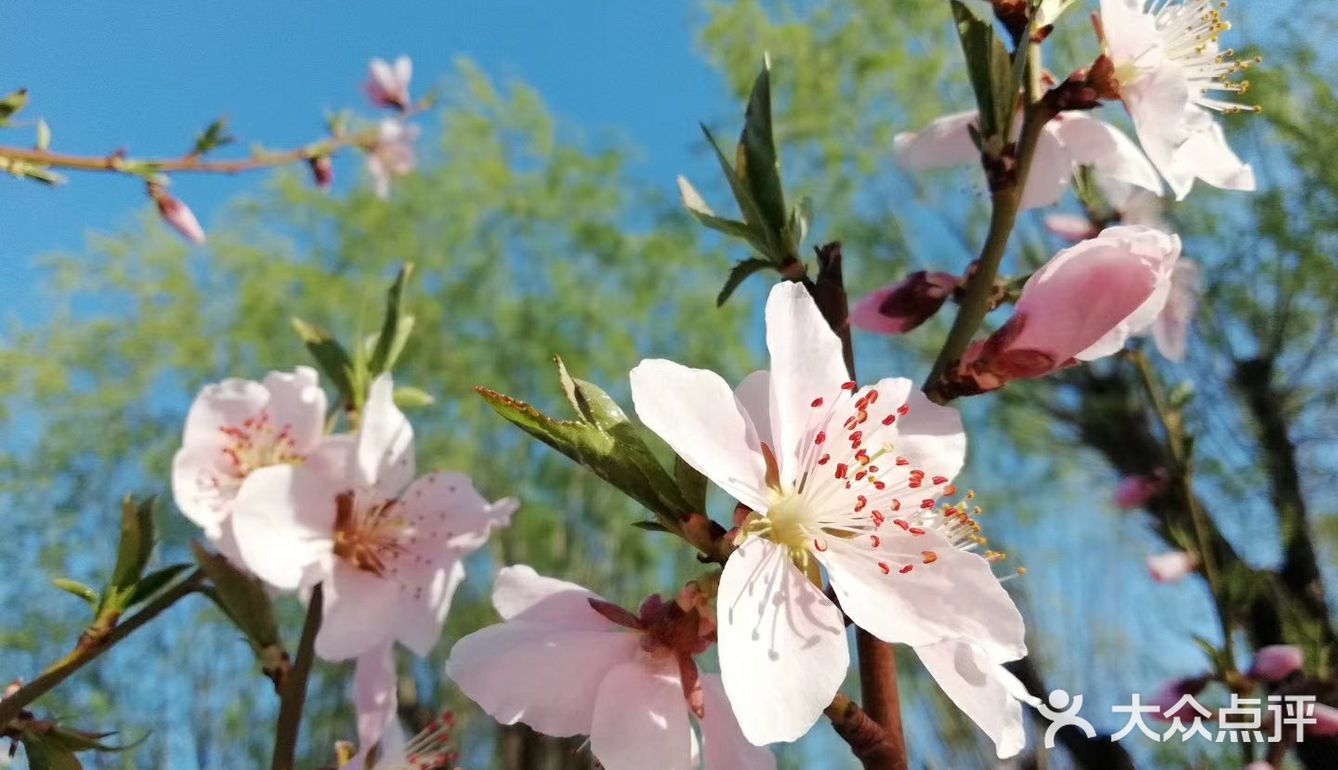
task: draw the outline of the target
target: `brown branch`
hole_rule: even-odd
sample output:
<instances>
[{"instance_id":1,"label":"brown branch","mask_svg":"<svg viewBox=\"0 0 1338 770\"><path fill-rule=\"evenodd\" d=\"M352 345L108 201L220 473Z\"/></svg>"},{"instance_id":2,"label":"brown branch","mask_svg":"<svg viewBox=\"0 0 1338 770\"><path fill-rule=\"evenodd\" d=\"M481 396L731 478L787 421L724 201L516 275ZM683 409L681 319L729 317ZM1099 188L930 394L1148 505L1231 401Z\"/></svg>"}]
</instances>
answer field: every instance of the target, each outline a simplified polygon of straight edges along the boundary
<instances>
[{"instance_id":1,"label":"brown branch","mask_svg":"<svg viewBox=\"0 0 1338 770\"><path fill-rule=\"evenodd\" d=\"M315 640L322 622L323 608L323 588L317 583L311 594L295 660L284 680L279 713L276 724L276 737L271 766L272 770L292 770L307 692L308 681L315 657Z\"/></svg>"}]
</instances>

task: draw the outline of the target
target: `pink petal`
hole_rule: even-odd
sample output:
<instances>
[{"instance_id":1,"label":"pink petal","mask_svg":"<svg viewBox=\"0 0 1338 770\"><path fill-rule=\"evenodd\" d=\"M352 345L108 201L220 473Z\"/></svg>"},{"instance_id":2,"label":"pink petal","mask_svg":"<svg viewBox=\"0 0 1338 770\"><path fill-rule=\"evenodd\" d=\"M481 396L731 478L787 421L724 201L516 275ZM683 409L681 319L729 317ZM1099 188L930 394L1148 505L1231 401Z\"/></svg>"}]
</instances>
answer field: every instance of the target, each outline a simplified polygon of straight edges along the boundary
<instances>
[{"instance_id":1,"label":"pink petal","mask_svg":"<svg viewBox=\"0 0 1338 770\"><path fill-rule=\"evenodd\" d=\"M770 541L754 538L747 541L730 556L722 574L717 597L719 656L723 684L744 736L755 745L797 740L815 724L845 678L849 656L841 611L792 564L784 550Z\"/></svg>"},{"instance_id":2,"label":"pink petal","mask_svg":"<svg viewBox=\"0 0 1338 770\"><path fill-rule=\"evenodd\" d=\"M996 664L981 650L961 641L949 640L932 645L915 647L915 652L945 693L995 744L998 758L1005 759L1017 755L1025 746L1026 734L1021 705L1012 690L1004 681L1013 676Z\"/></svg>"},{"instance_id":3,"label":"pink petal","mask_svg":"<svg viewBox=\"0 0 1338 770\"><path fill-rule=\"evenodd\" d=\"M274 371L269 373L261 383L269 395L268 407L271 421L278 427L287 431L295 448L303 454L321 440L324 434L327 406L326 393L319 387L317 372L310 367L299 366L291 373Z\"/></svg>"},{"instance_id":4,"label":"pink petal","mask_svg":"<svg viewBox=\"0 0 1338 770\"><path fill-rule=\"evenodd\" d=\"M1304 655L1299 647L1292 645L1268 645L1259 649L1251 666L1249 676L1268 682L1279 682L1301 669L1304 663Z\"/></svg>"},{"instance_id":5,"label":"pink petal","mask_svg":"<svg viewBox=\"0 0 1338 770\"><path fill-rule=\"evenodd\" d=\"M1059 238L1072 243L1076 243L1096 236L1098 232L1087 216L1073 214L1057 213L1046 216L1043 223L1047 231Z\"/></svg>"},{"instance_id":6,"label":"pink petal","mask_svg":"<svg viewBox=\"0 0 1338 770\"><path fill-rule=\"evenodd\" d=\"M590 733L591 751L606 770L644 770L651 767L666 770L692 770L692 731L679 677L673 666L652 668L642 661L619 665L606 675L599 687Z\"/></svg>"},{"instance_id":7,"label":"pink petal","mask_svg":"<svg viewBox=\"0 0 1338 770\"><path fill-rule=\"evenodd\" d=\"M1321 703L1315 703L1313 715L1318 722L1307 728L1307 733L1322 736L1331 736L1338 735L1338 708Z\"/></svg>"},{"instance_id":8,"label":"pink petal","mask_svg":"<svg viewBox=\"0 0 1338 770\"><path fill-rule=\"evenodd\" d=\"M978 113L974 110L942 116L936 119L919 132L898 134L894 139L894 154L899 164L910 170L921 170L948 167L978 162L979 151L970 137L969 126L978 122Z\"/></svg>"},{"instance_id":9,"label":"pink petal","mask_svg":"<svg viewBox=\"0 0 1338 770\"><path fill-rule=\"evenodd\" d=\"M278 465L260 469L250 474L242 485L235 501L231 520L239 552L248 569L263 580L280 590L294 590L303 585L308 572L332 553L336 490L327 478L307 468Z\"/></svg>"},{"instance_id":10,"label":"pink petal","mask_svg":"<svg viewBox=\"0 0 1338 770\"><path fill-rule=\"evenodd\" d=\"M771 408L770 402L771 394L770 373L765 370L750 372L735 389L734 396L751 422L760 443L775 447L770 418Z\"/></svg>"},{"instance_id":11,"label":"pink petal","mask_svg":"<svg viewBox=\"0 0 1338 770\"><path fill-rule=\"evenodd\" d=\"M395 639L399 589L394 582L336 559L327 578L323 583L324 607L323 621L315 645L316 653L325 660L338 661L356 657Z\"/></svg>"},{"instance_id":12,"label":"pink petal","mask_svg":"<svg viewBox=\"0 0 1338 770\"><path fill-rule=\"evenodd\" d=\"M258 414L269 401L269 393L261 383L237 378L230 378L216 384L206 385L193 402L187 415L182 444L189 445L219 441L219 429L228 426L237 426Z\"/></svg>"},{"instance_id":13,"label":"pink petal","mask_svg":"<svg viewBox=\"0 0 1338 770\"><path fill-rule=\"evenodd\" d=\"M1176 551L1150 556L1147 561L1149 574L1158 583L1173 583L1181 580L1197 569L1197 559L1191 554L1181 551Z\"/></svg>"},{"instance_id":14,"label":"pink petal","mask_svg":"<svg viewBox=\"0 0 1338 770\"><path fill-rule=\"evenodd\" d=\"M766 307L767 346L770 354L772 432L777 444L772 447L779 462L780 479L797 480L799 475L798 458L812 411L811 403L817 398L833 399L842 392L840 386L849 379L844 362L841 341L831 330L808 291L801 283L781 282L771 290Z\"/></svg>"},{"instance_id":15,"label":"pink petal","mask_svg":"<svg viewBox=\"0 0 1338 770\"><path fill-rule=\"evenodd\" d=\"M386 500L396 498L415 477L415 461L412 426L393 401L393 382L389 374L382 374L373 381L361 417L357 439L357 459L360 484L372 490L375 498Z\"/></svg>"},{"instance_id":16,"label":"pink petal","mask_svg":"<svg viewBox=\"0 0 1338 770\"><path fill-rule=\"evenodd\" d=\"M371 749L382 741L382 737L397 722L397 679L392 644L384 644L359 657L354 670L355 705L358 729L358 752L350 762L344 766L344 770L361 770Z\"/></svg>"},{"instance_id":17,"label":"pink petal","mask_svg":"<svg viewBox=\"0 0 1338 770\"><path fill-rule=\"evenodd\" d=\"M856 624L885 641L916 646L931 645L947 639L965 640L984 649L995 663L1018 659L1026 654L1023 618L985 559L975 554L957 549L932 530L915 536L889 527L875 549L867 537L848 540L829 538L826 551L816 554L827 571L842 609ZM926 563L926 553L933 554L932 563ZM902 566L912 567L903 574Z\"/></svg>"},{"instance_id":18,"label":"pink petal","mask_svg":"<svg viewBox=\"0 0 1338 770\"><path fill-rule=\"evenodd\" d=\"M1071 154L1057 136L1057 119L1046 125L1037 143L1031 167L1027 177L1020 204L1023 209L1043 207L1057 203L1072 177L1074 164Z\"/></svg>"},{"instance_id":19,"label":"pink petal","mask_svg":"<svg viewBox=\"0 0 1338 770\"><path fill-rule=\"evenodd\" d=\"M895 402L903 402L909 410L896 420L896 444L899 454L911 461L912 465L931 475L938 475L953 479L964 465L967 449L967 439L957 409L936 404L927 399L916 384L905 378L893 378L880 381L877 385L881 397L891 398Z\"/></svg>"},{"instance_id":20,"label":"pink petal","mask_svg":"<svg viewBox=\"0 0 1338 770\"><path fill-rule=\"evenodd\" d=\"M916 271L897 283L879 290L859 301L851 311L849 319L851 326L870 332L895 335L911 331L938 312L960 282L959 278L948 273L938 272Z\"/></svg>"},{"instance_id":21,"label":"pink petal","mask_svg":"<svg viewBox=\"0 0 1338 770\"><path fill-rule=\"evenodd\" d=\"M1164 475L1149 474L1124 477L1114 493L1114 503L1121 508L1141 508L1151 499L1162 492L1166 487L1167 482Z\"/></svg>"},{"instance_id":22,"label":"pink petal","mask_svg":"<svg viewBox=\"0 0 1338 770\"><path fill-rule=\"evenodd\" d=\"M688 463L738 500L756 509L765 506L765 465L754 426L726 383L714 372L688 368L669 361L654 359L641 362L630 374L633 400L638 417Z\"/></svg>"},{"instance_id":23,"label":"pink petal","mask_svg":"<svg viewBox=\"0 0 1338 770\"><path fill-rule=\"evenodd\" d=\"M704 695L705 709L701 724L704 758L704 770L776 770L776 758L766 747L755 746L746 739L742 732L726 694L719 675L708 674L701 677L700 681Z\"/></svg>"},{"instance_id":24,"label":"pink petal","mask_svg":"<svg viewBox=\"0 0 1338 770\"><path fill-rule=\"evenodd\" d=\"M1176 264L1172 274L1170 288L1166 303L1152 327L1154 341L1160 354L1169 360L1179 362L1185 358L1190 324L1196 311L1199 288L1199 269L1197 263L1187 259L1181 259Z\"/></svg>"},{"instance_id":25,"label":"pink petal","mask_svg":"<svg viewBox=\"0 0 1338 770\"><path fill-rule=\"evenodd\" d=\"M1092 167L1099 176L1145 189L1157 194L1162 192L1163 187L1155 169L1146 156L1128 136L1108 123L1081 112L1064 112L1053 124L1074 165Z\"/></svg>"},{"instance_id":26,"label":"pink petal","mask_svg":"<svg viewBox=\"0 0 1338 770\"><path fill-rule=\"evenodd\" d=\"M634 661L640 652L640 637L605 622L603 630L561 627L544 622L516 620L488 627L464 637L455 645L446 664L446 673L470 699L501 724L524 723L543 734L561 737L591 733L598 689L607 673L621 664Z\"/></svg>"},{"instance_id":27,"label":"pink petal","mask_svg":"<svg viewBox=\"0 0 1338 770\"><path fill-rule=\"evenodd\" d=\"M492 598L494 606L504 619L544 623L567 628L610 631L609 622L590 608L589 600L603 598L576 584L540 575L528 565L519 565L502 568L494 581Z\"/></svg>"}]
</instances>

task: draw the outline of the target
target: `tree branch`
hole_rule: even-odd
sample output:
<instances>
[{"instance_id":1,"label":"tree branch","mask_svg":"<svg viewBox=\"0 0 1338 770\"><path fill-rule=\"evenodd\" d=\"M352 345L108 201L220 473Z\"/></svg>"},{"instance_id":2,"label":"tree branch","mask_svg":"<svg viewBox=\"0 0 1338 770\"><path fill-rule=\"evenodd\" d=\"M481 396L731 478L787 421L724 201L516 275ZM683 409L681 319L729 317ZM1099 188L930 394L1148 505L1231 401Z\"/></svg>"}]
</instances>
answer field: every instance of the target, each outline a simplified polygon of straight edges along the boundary
<instances>
[{"instance_id":1,"label":"tree branch","mask_svg":"<svg viewBox=\"0 0 1338 770\"><path fill-rule=\"evenodd\" d=\"M323 609L323 588L318 583L312 592L295 660L285 679L276 726L275 746L271 766L272 770L293 770L295 753L307 691L308 680L314 660L314 646L316 637L321 625Z\"/></svg>"}]
</instances>

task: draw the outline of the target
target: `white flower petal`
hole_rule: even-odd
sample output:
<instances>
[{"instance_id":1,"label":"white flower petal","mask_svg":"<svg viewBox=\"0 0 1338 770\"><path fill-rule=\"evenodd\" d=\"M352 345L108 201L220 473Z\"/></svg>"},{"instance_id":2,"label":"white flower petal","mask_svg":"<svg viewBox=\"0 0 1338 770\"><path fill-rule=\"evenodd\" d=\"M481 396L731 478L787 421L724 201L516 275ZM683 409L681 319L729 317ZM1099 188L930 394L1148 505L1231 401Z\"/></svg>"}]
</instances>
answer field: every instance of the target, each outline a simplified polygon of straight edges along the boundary
<instances>
[{"instance_id":1,"label":"white flower petal","mask_svg":"<svg viewBox=\"0 0 1338 770\"><path fill-rule=\"evenodd\" d=\"M960 641L947 641L936 644L916 647L915 651L938 684L958 708L975 722L995 744L998 757L1004 759L1017 755L1025 746L1026 736L1021 704L1013 695L1003 678L1012 678L1010 674L991 661L984 652Z\"/></svg>"},{"instance_id":2,"label":"white flower petal","mask_svg":"<svg viewBox=\"0 0 1338 770\"><path fill-rule=\"evenodd\" d=\"M769 541L753 537L731 555L722 573L717 600L719 657L723 684L744 735L755 745L797 740L815 724L845 678L850 659L841 611L790 562L783 549Z\"/></svg>"},{"instance_id":3,"label":"white flower petal","mask_svg":"<svg viewBox=\"0 0 1338 770\"><path fill-rule=\"evenodd\" d=\"M331 553L335 514L335 497L338 492L324 476L307 468L279 465L262 468L250 474L238 492L231 519L238 550L247 568L263 580L281 590L295 590L301 586L309 570Z\"/></svg>"},{"instance_id":4,"label":"white flower petal","mask_svg":"<svg viewBox=\"0 0 1338 770\"><path fill-rule=\"evenodd\" d=\"M540 575L531 567L524 565L504 567L499 571L493 584L492 600L495 608L504 619L546 623L575 628L608 630L608 621L592 609L589 603L590 599L603 600L598 595L576 584Z\"/></svg>"},{"instance_id":5,"label":"white flower petal","mask_svg":"<svg viewBox=\"0 0 1338 770\"><path fill-rule=\"evenodd\" d=\"M765 465L754 426L726 383L714 372L688 368L666 360L643 360L630 374L633 400L638 417L688 463L739 501L755 509L764 507Z\"/></svg>"},{"instance_id":6,"label":"white flower petal","mask_svg":"<svg viewBox=\"0 0 1338 770\"><path fill-rule=\"evenodd\" d=\"M675 669L663 667L654 669L639 661L617 666L605 676L598 691L590 734L592 752L606 770L692 770L692 733L680 680Z\"/></svg>"},{"instance_id":7,"label":"white flower petal","mask_svg":"<svg viewBox=\"0 0 1338 770\"><path fill-rule=\"evenodd\" d=\"M1155 169L1146 156L1130 138L1112 125L1084 113L1073 111L1062 113L1053 123L1058 137L1064 144L1074 164L1092 166L1101 177L1143 188L1157 194L1162 193L1163 187Z\"/></svg>"},{"instance_id":8,"label":"white flower petal","mask_svg":"<svg viewBox=\"0 0 1338 770\"><path fill-rule=\"evenodd\" d=\"M378 499L394 499L415 477L415 459L412 428L406 417L395 405L393 399L393 382L389 374L382 374L372 383L366 403L363 408L357 439L357 462L362 485L371 489Z\"/></svg>"},{"instance_id":9,"label":"white flower petal","mask_svg":"<svg viewBox=\"0 0 1338 770\"><path fill-rule=\"evenodd\" d=\"M353 759L345 766L344 770L360 770L364 765L367 755L373 747L380 743L387 732L397 722L397 676L394 663L393 644L387 643L357 658L354 674L355 706L357 713L358 750Z\"/></svg>"},{"instance_id":10,"label":"white flower petal","mask_svg":"<svg viewBox=\"0 0 1338 770\"><path fill-rule=\"evenodd\" d=\"M335 559L330 575L322 584L324 613L321 626L316 639L315 648L318 655L325 660L336 661L359 656L395 638L397 630L399 587L392 581L350 565L341 559Z\"/></svg>"},{"instance_id":11,"label":"white flower petal","mask_svg":"<svg viewBox=\"0 0 1338 770\"><path fill-rule=\"evenodd\" d=\"M292 372L270 372L261 383L269 393L268 410L276 427L287 430L295 447L301 452L316 444L324 434L327 405L326 395L319 385L317 372L310 367L300 366Z\"/></svg>"},{"instance_id":12,"label":"white flower petal","mask_svg":"<svg viewBox=\"0 0 1338 770\"><path fill-rule=\"evenodd\" d=\"M734 395L752 422L760 443L775 447L775 443L771 428L770 395L770 373L765 370L758 370L747 375L735 389Z\"/></svg>"},{"instance_id":13,"label":"white flower petal","mask_svg":"<svg viewBox=\"0 0 1338 770\"><path fill-rule=\"evenodd\" d=\"M973 110L943 116L934 120L921 131L900 133L894 137L894 153L899 165L909 170L923 170L961 165L979 161L979 150L971 139L969 126L978 122L978 111Z\"/></svg>"},{"instance_id":14,"label":"white flower petal","mask_svg":"<svg viewBox=\"0 0 1338 770\"><path fill-rule=\"evenodd\" d=\"M509 725L521 722L544 734L561 737L591 732L597 692L605 675L618 665L634 661L640 648L640 635L626 632L606 622L603 630L562 628L545 622L517 620L488 627L464 637L453 648L444 670L462 691L498 722Z\"/></svg>"},{"instance_id":15,"label":"white flower petal","mask_svg":"<svg viewBox=\"0 0 1338 770\"><path fill-rule=\"evenodd\" d=\"M771 751L764 747L755 746L745 738L727 698L719 675L707 674L700 677L700 682L704 697L704 715L701 722L704 758L704 770L776 770L776 760Z\"/></svg>"}]
</instances>

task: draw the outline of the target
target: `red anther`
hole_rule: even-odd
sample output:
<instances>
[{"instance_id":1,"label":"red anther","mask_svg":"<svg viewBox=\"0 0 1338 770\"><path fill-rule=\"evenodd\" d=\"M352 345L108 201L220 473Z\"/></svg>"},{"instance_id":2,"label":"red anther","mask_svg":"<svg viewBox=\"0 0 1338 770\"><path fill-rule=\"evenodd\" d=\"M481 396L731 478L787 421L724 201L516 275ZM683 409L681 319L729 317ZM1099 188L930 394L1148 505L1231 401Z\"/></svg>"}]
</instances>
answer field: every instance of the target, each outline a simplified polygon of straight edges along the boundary
<instances>
[{"instance_id":1,"label":"red anther","mask_svg":"<svg viewBox=\"0 0 1338 770\"><path fill-rule=\"evenodd\" d=\"M890 567L886 563L879 561L878 565L880 569L885 575L890 574Z\"/></svg>"},{"instance_id":2,"label":"red anther","mask_svg":"<svg viewBox=\"0 0 1338 770\"><path fill-rule=\"evenodd\" d=\"M931 564L938 560L938 555L933 551L922 551L923 564Z\"/></svg>"},{"instance_id":3,"label":"red anther","mask_svg":"<svg viewBox=\"0 0 1338 770\"><path fill-rule=\"evenodd\" d=\"M819 431L815 438L815 444L820 445L824 443L826 438L825 431Z\"/></svg>"},{"instance_id":4,"label":"red anther","mask_svg":"<svg viewBox=\"0 0 1338 770\"><path fill-rule=\"evenodd\" d=\"M848 381L843 383L841 387L844 390L851 392L855 391L857 387L857 383L853 381Z\"/></svg>"},{"instance_id":5,"label":"red anther","mask_svg":"<svg viewBox=\"0 0 1338 770\"><path fill-rule=\"evenodd\" d=\"M881 491L885 490L886 486L885 482L878 480L874 480L873 484L876 490Z\"/></svg>"},{"instance_id":6,"label":"red anther","mask_svg":"<svg viewBox=\"0 0 1338 770\"><path fill-rule=\"evenodd\" d=\"M949 485L943 490L944 496L955 496L957 493L957 488L953 485Z\"/></svg>"},{"instance_id":7,"label":"red anther","mask_svg":"<svg viewBox=\"0 0 1338 770\"><path fill-rule=\"evenodd\" d=\"M861 424L867 421L869 416L867 411L862 408L858 411L857 418L857 422Z\"/></svg>"},{"instance_id":8,"label":"red anther","mask_svg":"<svg viewBox=\"0 0 1338 770\"><path fill-rule=\"evenodd\" d=\"M872 547L875 548L879 548L881 545L881 540L879 536L875 534L870 535Z\"/></svg>"},{"instance_id":9,"label":"red anther","mask_svg":"<svg viewBox=\"0 0 1338 770\"><path fill-rule=\"evenodd\" d=\"M908 482L908 487L911 489L916 489L920 488L922 484L919 480L912 480Z\"/></svg>"},{"instance_id":10,"label":"red anther","mask_svg":"<svg viewBox=\"0 0 1338 770\"><path fill-rule=\"evenodd\" d=\"M940 475L937 475L932 478L932 483L935 485L939 485L946 484L949 480L948 478Z\"/></svg>"},{"instance_id":11,"label":"red anther","mask_svg":"<svg viewBox=\"0 0 1338 770\"><path fill-rule=\"evenodd\" d=\"M858 420L856 416L852 416L847 419L843 425L845 430L853 430L859 425Z\"/></svg>"},{"instance_id":12,"label":"red anther","mask_svg":"<svg viewBox=\"0 0 1338 770\"><path fill-rule=\"evenodd\" d=\"M855 459L862 465L867 465L872 461L866 450L860 448L855 455Z\"/></svg>"},{"instance_id":13,"label":"red anther","mask_svg":"<svg viewBox=\"0 0 1338 770\"><path fill-rule=\"evenodd\" d=\"M924 529L916 527L912 527L907 530L911 535L916 536L922 536L927 533Z\"/></svg>"},{"instance_id":14,"label":"red anther","mask_svg":"<svg viewBox=\"0 0 1338 770\"><path fill-rule=\"evenodd\" d=\"M863 435L862 431L856 430L851 433L849 439L853 444L858 444L862 442Z\"/></svg>"},{"instance_id":15,"label":"red anther","mask_svg":"<svg viewBox=\"0 0 1338 770\"><path fill-rule=\"evenodd\" d=\"M859 512L863 510L867 505L868 501L866 496L861 495L857 497L857 501L854 507L854 512Z\"/></svg>"},{"instance_id":16,"label":"red anther","mask_svg":"<svg viewBox=\"0 0 1338 770\"><path fill-rule=\"evenodd\" d=\"M894 511L899 511L901 507L901 504L899 500L893 500L892 502L891 509Z\"/></svg>"},{"instance_id":17,"label":"red anther","mask_svg":"<svg viewBox=\"0 0 1338 770\"><path fill-rule=\"evenodd\" d=\"M835 478L842 479L846 478L848 467L845 463L838 463L838 464L835 470Z\"/></svg>"},{"instance_id":18,"label":"red anther","mask_svg":"<svg viewBox=\"0 0 1338 770\"><path fill-rule=\"evenodd\" d=\"M829 548L819 539L815 538L813 541L815 549L820 552L826 552Z\"/></svg>"},{"instance_id":19,"label":"red anther","mask_svg":"<svg viewBox=\"0 0 1338 770\"><path fill-rule=\"evenodd\" d=\"M815 408L819 407L823 404L824 400L822 397L819 397L814 399L811 403L811 407Z\"/></svg>"},{"instance_id":20,"label":"red anther","mask_svg":"<svg viewBox=\"0 0 1338 770\"><path fill-rule=\"evenodd\" d=\"M913 569L913 565L906 565L899 569L899 573L904 575L910 573Z\"/></svg>"},{"instance_id":21,"label":"red anther","mask_svg":"<svg viewBox=\"0 0 1338 770\"><path fill-rule=\"evenodd\" d=\"M896 414L889 414L881 421L883 425L891 425L895 422L896 418Z\"/></svg>"},{"instance_id":22,"label":"red anther","mask_svg":"<svg viewBox=\"0 0 1338 770\"><path fill-rule=\"evenodd\" d=\"M868 470L861 470L856 473L854 480L856 481L862 481L868 474Z\"/></svg>"},{"instance_id":23,"label":"red anther","mask_svg":"<svg viewBox=\"0 0 1338 770\"><path fill-rule=\"evenodd\" d=\"M903 416L908 414L910 410L910 406L908 404L904 404L897 408L897 413Z\"/></svg>"},{"instance_id":24,"label":"red anther","mask_svg":"<svg viewBox=\"0 0 1338 770\"><path fill-rule=\"evenodd\" d=\"M934 507L935 503L935 499L923 499L920 505L920 508L925 509L930 509Z\"/></svg>"},{"instance_id":25,"label":"red anther","mask_svg":"<svg viewBox=\"0 0 1338 770\"><path fill-rule=\"evenodd\" d=\"M885 516L879 511L875 509L871 512L870 516L874 524L875 528L880 528L885 521Z\"/></svg>"},{"instance_id":26,"label":"red anther","mask_svg":"<svg viewBox=\"0 0 1338 770\"><path fill-rule=\"evenodd\" d=\"M823 454L817 462L818 465L824 465L831 460L830 454Z\"/></svg>"},{"instance_id":27,"label":"red anther","mask_svg":"<svg viewBox=\"0 0 1338 770\"><path fill-rule=\"evenodd\" d=\"M911 528L909 522L903 519L897 518L899 519L894 519L894 524L906 531L909 531Z\"/></svg>"},{"instance_id":28,"label":"red anther","mask_svg":"<svg viewBox=\"0 0 1338 770\"><path fill-rule=\"evenodd\" d=\"M909 460L903 457L898 456L895 460L895 464L900 467L901 466L905 466L909 465Z\"/></svg>"},{"instance_id":29,"label":"red anther","mask_svg":"<svg viewBox=\"0 0 1338 770\"><path fill-rule=\"evenodd\" d=\"M870 465L867 469L871 474L879 472L879 467L876 465Z\"/></svg>"}]
</instances>

